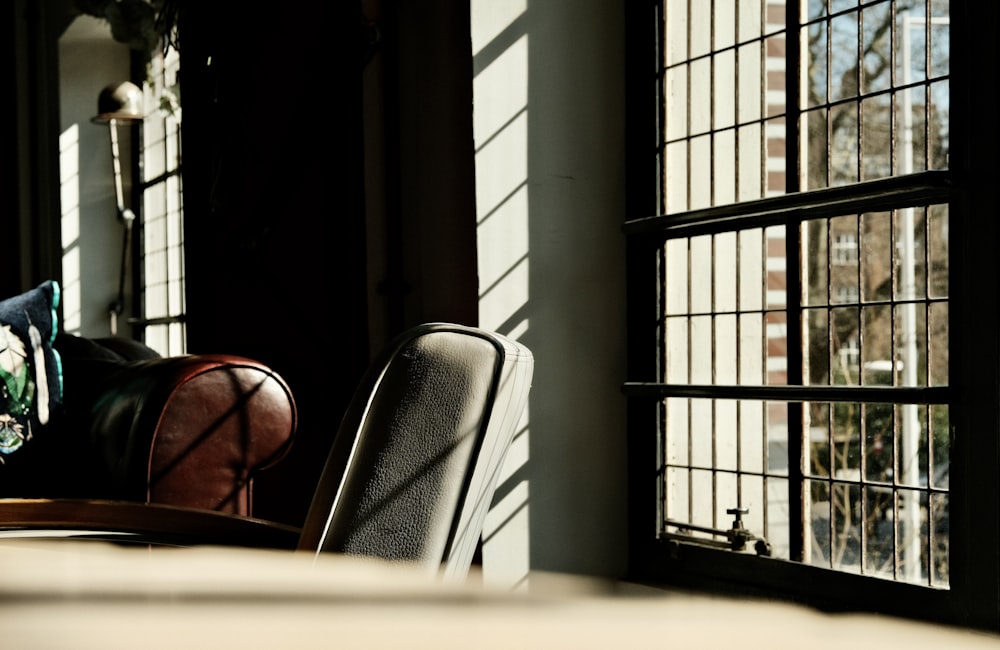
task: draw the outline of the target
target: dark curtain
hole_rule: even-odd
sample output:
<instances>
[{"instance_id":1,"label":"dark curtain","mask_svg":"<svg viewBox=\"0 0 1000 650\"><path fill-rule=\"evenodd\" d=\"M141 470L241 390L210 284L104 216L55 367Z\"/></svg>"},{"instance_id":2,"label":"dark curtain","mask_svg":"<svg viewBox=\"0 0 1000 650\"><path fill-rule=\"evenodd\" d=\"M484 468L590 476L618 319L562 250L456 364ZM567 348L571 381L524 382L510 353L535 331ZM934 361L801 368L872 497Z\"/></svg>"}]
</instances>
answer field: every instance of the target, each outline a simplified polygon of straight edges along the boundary
<instances>
[{"instance_id":1,"label":"dark curtain","mask_svg":"<svg viewBox=\"0 0 1000 650\"><path fill-rule=\"evenodd\" d=\"M68 0L33 2L29 0L13 0L0 8L0 36L7 54L3 58L8 80L7 104L13 111L8 111L0 142L4 162L0 193L5 198L0 214L0 241L5 251L0 257L0 298L13 296L36 286L44 280L61 278L59 223L59 119L57 38L73 16Z\"/></svg>"},{"instance_id":2,"label":"dark curtain","mask_svg":"<svg viewBox=\"0 0 1000 650\"><path fill-rule=\"evenodd\" d=\"M181 4L180 33L186 269L189 351L238 353L270 364L290 385L300 410L299 432L289 457L256 480L254 515L293 524L301 523L339 419L368 360L361 84L362 38L357 6L350 3L293 1L260 5L237 2L188 2Z\"/></svg>"}]
</instances>

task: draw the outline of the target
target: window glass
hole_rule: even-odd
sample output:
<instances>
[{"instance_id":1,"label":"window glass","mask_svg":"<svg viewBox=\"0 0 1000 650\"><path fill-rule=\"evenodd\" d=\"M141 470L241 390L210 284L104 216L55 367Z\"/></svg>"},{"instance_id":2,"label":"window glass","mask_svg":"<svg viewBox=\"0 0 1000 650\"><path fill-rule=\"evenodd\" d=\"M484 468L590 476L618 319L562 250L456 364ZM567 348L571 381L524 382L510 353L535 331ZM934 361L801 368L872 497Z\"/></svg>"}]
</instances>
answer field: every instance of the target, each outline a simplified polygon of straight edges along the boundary
<instances>
[{"instance_id":1,"label":"window glass","mask_svg":"<svg viewBox=\"0 0 1000 650\"><path fill-rule=\"evenodd\" d=\"M772 555L838 571L933 587L948 586L950 407L944 394L923 391L949 385L949 204L899 193L897 198L842 207L846 189L948 167L948 3L942 2L811 0L802 2L796 48L789 48L784 0L730 3L666 2L664 32L662 191L667 229L656 252L661 278L657 297L662 309L659 367L662 461L662 531L668 538L703 543L723 537L737 511L757 536L766 536Z\"/></svg>"}]
</instances>

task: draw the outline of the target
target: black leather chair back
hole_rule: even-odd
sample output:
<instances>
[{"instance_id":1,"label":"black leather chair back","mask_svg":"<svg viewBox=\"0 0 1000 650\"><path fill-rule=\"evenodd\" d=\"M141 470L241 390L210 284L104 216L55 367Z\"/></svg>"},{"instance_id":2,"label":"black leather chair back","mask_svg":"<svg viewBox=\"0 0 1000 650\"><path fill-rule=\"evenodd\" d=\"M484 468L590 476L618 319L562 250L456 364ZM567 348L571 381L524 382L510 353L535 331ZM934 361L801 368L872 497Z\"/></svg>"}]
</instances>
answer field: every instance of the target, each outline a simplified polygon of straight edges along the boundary
<instances>
[{"instance_id":1,"label":"black leather chair back","mask_svg":"<svg viewBox=\"0 0 1000 650\"><path fill-rule=\"evenodd\" d=\"M305 523L299 548L317 552L335 552L417 563L447 579L460 580L467 576L505 456L526 405L533 368L533 355L522 344L481 329L448 324L426 324L409 330L395 340L371 366L344 416Z\"/></svg>"}]
</instances>

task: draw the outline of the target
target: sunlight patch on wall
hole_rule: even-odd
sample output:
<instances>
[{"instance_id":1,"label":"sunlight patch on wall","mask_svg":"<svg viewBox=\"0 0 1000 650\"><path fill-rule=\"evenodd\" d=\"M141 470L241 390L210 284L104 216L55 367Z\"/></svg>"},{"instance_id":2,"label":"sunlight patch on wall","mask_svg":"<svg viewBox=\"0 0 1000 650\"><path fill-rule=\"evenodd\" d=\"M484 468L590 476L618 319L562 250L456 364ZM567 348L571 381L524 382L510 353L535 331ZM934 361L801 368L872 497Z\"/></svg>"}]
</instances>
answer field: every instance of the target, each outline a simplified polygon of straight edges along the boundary
<instances>
[{"instance_id":1,"label":"sunlight patch on wall","mask_svg":"<svg viewBox=\"0 0 1000 650\"><path fill-rule=\"evenodd\" d=\"M527 9L526 0L471 0L471 28L475 76L473 82L474 108L473 123L476 153L477 247L480 303L479 325L519 340L530 332L527 311L530 272L529 253L528 154L528 36L521 32L520 21ZM526 586L530 564L529 545L529 483L524 477L529 455L528 405L503 468L494 503L485 523L483 553L483 580L489 585L517 587Z\"/></svg>"},{"instance_id":2,"label":"sunlight patch on wall","mask_svg":"<svg viewBox=\"0 0 1000 650\"><path fill-rule=\"evenodd\" d=\"M527 0L470 0L472 18L471 27L472 44L474 53L479 53L488 45L499 40L501 33L515 23L527 10Z\"/></svg>"},{"instance_id":3,"label":"sunlight patch on wall","mask_svg":"<svg viewBox=\"0 0 1000 650\"><path fill-rule=\"evenodd\" d=\"M61 296L63 327L67 332L78 333L81 326L81 265L79 244L80 232L80 137L78 125L74 124L60 134L59 143L61 222L62 271Z\"/></svg>"},{"instance_id":4,"label":"sunlight patch on wall","mask_svg":"<svg viewBox=\"0 0 1000 650\"><path fill-rule=\"evenodd\" d=\"M502 493L494 503L485 521L483 530L484 552L484 580L487 584L518 588L527 587L526 579L530 570L529 555L523 551L528 538L513 535L512 531L526 532L528 528L528 512L529 492L527 480L521 480ZM527 433L516 438L507 458L506 466L527 463ZM522 540L523 544L511 543Z\"/></svg>"}]
</instances>

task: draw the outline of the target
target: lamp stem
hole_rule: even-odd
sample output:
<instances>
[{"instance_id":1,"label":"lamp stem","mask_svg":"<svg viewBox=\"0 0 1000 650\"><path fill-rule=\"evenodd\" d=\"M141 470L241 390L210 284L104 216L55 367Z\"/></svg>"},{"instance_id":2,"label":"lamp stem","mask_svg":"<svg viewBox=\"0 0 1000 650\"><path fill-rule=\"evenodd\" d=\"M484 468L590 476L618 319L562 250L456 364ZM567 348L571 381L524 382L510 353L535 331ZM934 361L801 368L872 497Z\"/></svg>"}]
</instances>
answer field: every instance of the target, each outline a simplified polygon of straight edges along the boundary
<instances>
[{"instance_id":1,"label":"lamp stem","mask_svg":"<svg viewBox=\"0 0 1000 650\"><path fill-rule=\"evenodd\" d=\"M119 155L118 130L117 120L113 118L108 121L109 129L117 206L117 217L123 222L123 234L117 298L109 307L110 327L111 335L116 337L118 328L118 317L124 310L126 273L130 264L130 253L133 223L135 216L133 211L125 206L121 167Z\"/></svg>"},{"instance_id":2,"label":"lamp stem","mask_svg":"<svg viewBox=\"0 0 1000 650\"><path fill-rule=\"evenodd\" d=\"M122 179L121 166L119 154L118 127L117 120L113 118L108 120L114 178L117 206L117 216L121 218L125 209L124 200L124 193Z\"/></svg>"}]
</instances>

